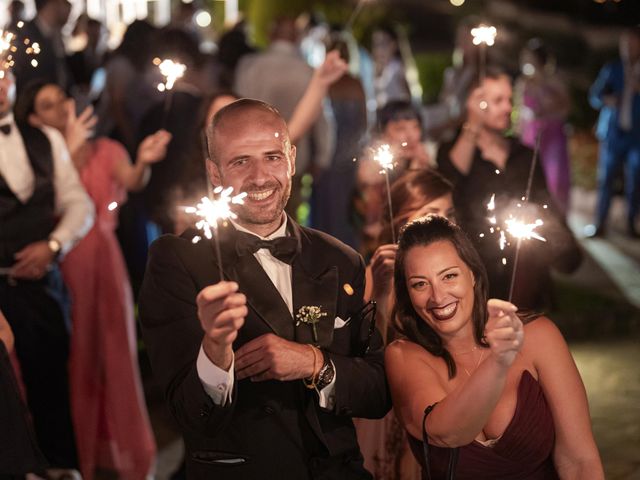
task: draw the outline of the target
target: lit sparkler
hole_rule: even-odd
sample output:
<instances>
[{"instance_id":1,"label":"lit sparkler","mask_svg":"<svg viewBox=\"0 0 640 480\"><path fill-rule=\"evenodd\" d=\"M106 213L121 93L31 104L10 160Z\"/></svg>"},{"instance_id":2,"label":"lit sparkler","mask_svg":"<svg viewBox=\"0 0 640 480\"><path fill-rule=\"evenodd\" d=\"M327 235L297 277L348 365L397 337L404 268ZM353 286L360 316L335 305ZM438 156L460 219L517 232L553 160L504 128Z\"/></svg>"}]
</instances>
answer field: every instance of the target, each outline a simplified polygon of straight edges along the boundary
<instances>
[{"instance_id":1,"label":"lit sparkler","mask_svg":"<svg viewBox=\"0 0 640 480\"><path fill-rule=\"evenodd\" d=\"M154 66L155 64L158 68L161 75L165 78L164 82L159 83L157 86L158 91L163 92L168 92L168 94L165 98L164 103L162 123L163 128L165 127L171 106L173 97L173 91L172 90L177 80L183 77L186 71L186 66L170 59L161 59L157 57L153 59Z\"/></svg>"},{"instance_id":2,"label":"lit sparkler","mask_svg":"<svg viewBox=\"0 0 640 480\"><path fill-rule=\"evenodd\" d=\"M396 240L394 221L390 189L389 171L393 169L395 165L394 160L394 156L389 145L387 144L381 144L375 151L373 157L376 162L382 167L380 173L385 176L388 206L389 207L390 225L392 243L395 244Z\"/></svg>"},{"instance_id":3,"label":"lit sparkler","mask_svg":"<svg viewBox=\"0 0 640 480\"><path fill-rule=\"evenodd\" d=\"M165 79L164 83L158 83L157 89L161 92L172 89L176 81L184 76L187 67L183 64L175 62L170 59L161 59L156 57L152 62L158 67L161 74Z\"/></svg>"},{"instance_id":4,"label":"lit sparkler","mask_svg":"<svg viewBox=\"0 0 640 480\"><path fill-rule=\"evenodd\" d=\"M495 42L495 38L497 34L497 30L494 26L490 26L482 24L477 27L471 29L471 34L473 38L473 44L476 45L486 44L488 46L492 46Z\"/></svg>"},{"instance_id":5,"label":"lit sparkler","mask_svg":"<svg viewBox=\"0 0 640 480\"><path fill-rule=\"evenodd\" d=\"M494 45L497 34L497 29L493 26L482 24L471 29L472 41L474 45L479 46L480 50L479 75L480 84L482 84L486 73L487 53L486 48Z\"/></svg>"},{"instance_id":6,"label":"lit sparkler","mask_svg":"<svg viewBox=\"0 0 640 480\"><path fill-rule=\"evenodd\" d=\"M518 241L517 242L514 263L510 285L508 302L511 302L513 295L520 248L522 239L525 238L524 234L532 235L533 228L518 226L517 229L514 224L514 231L523 234L523 236L518 236ZM525 195L522 198L524 203L528 203L530 196L535 168L539 156L541 137L541 132L539 132L536 138L534 150L529 173ZM542 220L536 220L535 225L538 226L542 225ZM543 242L545 238L540 237Z\"/></svg>"},{"instance_id":7,"label":"lit sparkler","mask_svg":"<svg viewBox=\"0 0 640 480\"><path fill-rule=\"evenodd\" d=\"M517 239L527 240L532 239L536 239L545 242L547 240L534 230L545 223L541 219L537 219L532 223L526 223L511 217L510 219L505 220L506 228L507 232L512 236Z\"/></svg>"},{"instance_id":8,"label":"lit sparkler","mask_svg":"<svg viewBox=\"0 0 640 480\"><path fill-rule=\"evenodd\" d=\"M200 217L200 219L195 225L204 235L207 239L214 239L215 252L219 269L220 279L222 282L223 276L221 254L217 232L219 227L219 221L224 221L230 219L236 219L237 215L231 210L231 205L244 204L244 199L247 195L246 191L231 197L234 188L230 187L226 188L219 186L214 189L213 193L219 195L218 199L211 200L209 197L202 197L199 203L194 207L185 207L185 212ZM195 236L192 242L196 243L200 238Z\"/></svg>"}]
</instances>

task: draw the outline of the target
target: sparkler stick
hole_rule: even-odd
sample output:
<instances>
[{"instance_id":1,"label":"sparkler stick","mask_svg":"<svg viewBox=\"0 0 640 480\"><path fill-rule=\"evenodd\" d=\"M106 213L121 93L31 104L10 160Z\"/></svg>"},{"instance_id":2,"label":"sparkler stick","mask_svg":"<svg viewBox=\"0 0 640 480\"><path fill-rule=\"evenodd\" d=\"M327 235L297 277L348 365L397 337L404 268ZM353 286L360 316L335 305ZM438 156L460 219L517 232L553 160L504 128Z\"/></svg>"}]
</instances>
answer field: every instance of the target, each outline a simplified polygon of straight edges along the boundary
<instances>
[{"instance_id":1,"label":"sparkler stick","mask_svg":"<svg viewBox=\"0 0 640 480\"><path fill-rule=\"evenodd\" d=\"M362 9L364 5L369 0L358 0L358 2L355 7L347 21L344 28L345 31L349 31L352 27L355 22L356 19Z\"/></svg>"},{"instance_id":2,"label":"sparkler stick","mask_svg":"<svg viewBox=\"0 0 640 480\"><path fill-rule=\"evenodd\" d=\"M523 199L524 204L528 203L531 191L534 172L535 172L535 167L538 159L540 147L541 132L539 132L536 138L534 150L529 173L525 195ZM522 238L528 238L524 235L517 235L516 253L515 254L514 262L510 284L508 301L511 302L513 297L514 288L516 275L521 244ZM537 220L535 224L542 224L541 220ZM534 228L531 228L529 232L531 234ZM538 238L544 240L543 236Z\"/></svg>"},{"instance_id":3,"label":"sparkler stick","mask_svg":"<svg viewBox=\"0 0 640 480\"><path fill-rule=\"evenodd\" d=\"M219 194L219 198L212 200L208 197L202 197L199 203L194 207L185 207L185 212L200 217L200 219L196 224L196 228L200 229L206 238L214 240L214 249L218 265L220 282L224 278L223 274L221 254L218 236L219 220L236 219L237 215L230 208L232 204L243 204L247 195L245 191L235 196L231 196L233 189L231 186L225 189L221 186L214 188L214 194ZM193 242L196 243L200 240L200 237L194 237Z\"/></svg>"},{"instance_id":4,"label":"sparkler stick","mask_svg":"<svg viewBox=\"0 0 640 480\"><path fill-rule=\"evenodd\" d=\"M394 157L388 144L383 144L377 148L374 154L374 160L378 162L382 168L381 172L385 177L387 197L389 211L392 242L394 245L396 242L396 238L394 224L394 220L391 197L390 188L389 171L394 169Z\"/></svg>"}]
</instances>

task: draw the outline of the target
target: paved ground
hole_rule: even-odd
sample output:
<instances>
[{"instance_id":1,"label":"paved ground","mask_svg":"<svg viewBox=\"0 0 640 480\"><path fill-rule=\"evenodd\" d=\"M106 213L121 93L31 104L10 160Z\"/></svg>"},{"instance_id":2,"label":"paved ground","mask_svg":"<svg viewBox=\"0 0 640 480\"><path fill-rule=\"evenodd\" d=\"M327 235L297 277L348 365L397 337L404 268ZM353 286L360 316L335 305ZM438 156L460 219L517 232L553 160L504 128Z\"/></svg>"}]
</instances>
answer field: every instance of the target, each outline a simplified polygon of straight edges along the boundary
<instances>
[{"instance_id":1,"label":"paved ground","mask_svg":"<svg viewBox=\"0 0 640 480\"><path fill-rule=\"evenodd\" d=\"M550 315L559 326L567 338L587 389L594 431L604 464L608 480L640 480L640 240L632 240L624 235L624 209L621 199L616 199L613 206L608 238L601 240L580 239L587 254L582 267L572 276L555 276L556 305ZM179 463L183 447L167 413L158 390L147 375L146 389L150 412L159 447L157 479L165 480ZM590 221L596 199L592 192L575 190L572 195L573 206L569 221L578 238L582 237L582 228Z\"/></svg>"}]
</instances>

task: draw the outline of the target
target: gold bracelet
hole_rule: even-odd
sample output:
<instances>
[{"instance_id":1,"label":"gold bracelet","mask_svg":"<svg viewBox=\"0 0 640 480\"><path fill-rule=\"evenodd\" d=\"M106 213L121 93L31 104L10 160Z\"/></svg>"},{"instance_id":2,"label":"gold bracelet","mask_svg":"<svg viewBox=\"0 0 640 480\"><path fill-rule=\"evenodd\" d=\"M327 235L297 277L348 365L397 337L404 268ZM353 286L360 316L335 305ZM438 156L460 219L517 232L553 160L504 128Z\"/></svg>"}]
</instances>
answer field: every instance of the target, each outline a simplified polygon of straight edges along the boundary
<instances>
[{"instance_id":1,"label":"gold bracelet","mask_svg":"<svg viewBox=\"0 0 640 480\"><path fill-rule=\"evenodd\" d=\"M316 347L310 344L306 344L312 349L313 355L313 364L312 375L308 378L303 378L303 382L306 388L313 390L316 389L316 378L319 372L315 372L315 367L317 358Z\"/></svg>"}]
</instances>

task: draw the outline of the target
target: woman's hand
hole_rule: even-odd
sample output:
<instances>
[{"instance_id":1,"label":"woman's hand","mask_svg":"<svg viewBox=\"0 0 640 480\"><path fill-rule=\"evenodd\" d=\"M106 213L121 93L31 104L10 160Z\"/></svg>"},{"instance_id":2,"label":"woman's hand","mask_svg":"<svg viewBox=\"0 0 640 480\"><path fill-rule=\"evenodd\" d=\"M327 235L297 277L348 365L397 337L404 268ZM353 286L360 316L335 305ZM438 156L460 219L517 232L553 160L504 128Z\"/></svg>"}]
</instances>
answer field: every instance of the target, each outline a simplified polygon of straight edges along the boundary
<instances>
[{"instance_id":1,"label":"woman's hand","mask_svg":"<svg viewBox=\"0 0 640 480\"><path fill-rule=\"evenodd\" d=\"M395 262L396 254L398 246L394 244L386 244L377 248L371 260L371 267L373 278L373 284L372 295L375 300L379 302L386 299L390 292L393 282L393 273Z\"/></svg>"},{"instance_id":2,"label":"woman's hand","mask_svg":"<svg viewBox=\"0 0 640 480\"><path fill-rule=\"evenodd\" d=\"M348 71L348 64L341 58L339 53L336 49L332 51L328 52L322 65L315 69L313 78L320 86L327 88L343 76Z\"/></svg>"},{"instance_id":3,"label":"woman's hand","mask_svg":"<svg viewBox=\"0 0 640 480\"><path fill-rule=\"evenodd\" d=\"M79 150L92 135L93 131L98 119L94 114L92 106L87 106L79 116L76 115L76 107L74 99L70 99L67 103L67 121L64 134L68 149L71 155L76 154Z\"/></svg>"},{"instance_id":4,"label":"woman's hand","mask_svg":"<svg viewBox=\"0 0 640 480\"><path fill-rule=\"evenodd\" d=\"M173 136L166 130L161 129L152 134L147 136L140 144L137 151L137 157L136 161L146 165L158 162L164 159L168 144Z\"/></svg>"},{"instance_id":5,"label":"woman's hand","mask_svg":"<svg viewBox=\"0 0 640 480\"><path fill-rule=\"evenodd\" d=\"M489 345L492 353L503 366L508 367L512 364L517 354L521 350L524 339L524 331L522 322L516 314L517 310L516 306L508 302L496 299L490 299L487 304L489 319L485 327L485 340Z\"/></svg>"}]
</instances>

